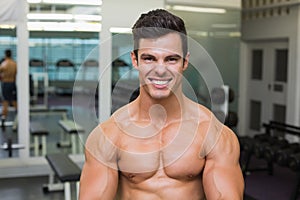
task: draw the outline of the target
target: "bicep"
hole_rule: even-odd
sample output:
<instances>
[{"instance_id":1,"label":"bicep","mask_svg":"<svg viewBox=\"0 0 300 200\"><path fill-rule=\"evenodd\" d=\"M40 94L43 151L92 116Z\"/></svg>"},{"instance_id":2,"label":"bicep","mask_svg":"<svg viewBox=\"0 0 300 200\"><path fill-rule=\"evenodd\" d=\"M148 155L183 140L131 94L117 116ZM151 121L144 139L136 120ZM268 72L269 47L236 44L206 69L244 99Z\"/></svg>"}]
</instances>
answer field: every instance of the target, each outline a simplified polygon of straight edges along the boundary
<instances>
[{"instance_id":1,"label":"bicep","mask_svg":"<svg viewBox=\"0 0 300 200\"><path fill-rule=\"evenodd\" d=\"M110 200L114 199L117 190L118 180L118 171L102 163L96 159L86 150L86 161L83 168L80 180L80 187L79 200L95 200L97 199Z\"/></svg>"},{"instance_id":2,"label":"bicep","mask_svg":"<svg viewBox=\"0 0 300 200\"><path fill-rule=\"evenodd\" d=\"M244 187L244 182L241 170L239 163L239 154L240 156L239 144L235 135L229 130L226 127L224 133L223 130L218 142L212 151L207 157L207 159L203 175L203 183L205 192L208 199L242 199Z\"/></svg>"},{"instance_id":3,"label":"bicep","mask_svg":"<svg viewBox=\"0 0 300 200\"><path fill-rule=\"evenodd\" d=\"M113 199L116 193L118 184L118 172L116 154L117 149L112 140L109 136L104 133L100 126L98 126L91 132L87 139L85 146L85 161L82 172L80 182L80 200L95 200L100 199L109 200Z\"/></svg>"}]
</instances>

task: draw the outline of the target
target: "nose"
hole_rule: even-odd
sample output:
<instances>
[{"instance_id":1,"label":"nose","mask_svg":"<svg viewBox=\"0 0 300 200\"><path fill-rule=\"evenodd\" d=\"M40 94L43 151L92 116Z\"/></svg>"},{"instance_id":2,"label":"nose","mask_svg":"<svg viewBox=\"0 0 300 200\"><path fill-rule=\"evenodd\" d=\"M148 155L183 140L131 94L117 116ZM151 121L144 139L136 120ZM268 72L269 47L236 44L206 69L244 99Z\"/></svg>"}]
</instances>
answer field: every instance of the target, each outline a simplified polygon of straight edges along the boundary
<instances>
[{"instance_id":1,"label":"nose","mask_svg":"<svg viewBox=\"0 0 300 200\"><path fill-rule=\"evenodd\" d=\"M165 64L163 62L159 62L155 67L155 73L159 76L164 76L166 72L167 68Z\"/></svg>"}]
</instances>

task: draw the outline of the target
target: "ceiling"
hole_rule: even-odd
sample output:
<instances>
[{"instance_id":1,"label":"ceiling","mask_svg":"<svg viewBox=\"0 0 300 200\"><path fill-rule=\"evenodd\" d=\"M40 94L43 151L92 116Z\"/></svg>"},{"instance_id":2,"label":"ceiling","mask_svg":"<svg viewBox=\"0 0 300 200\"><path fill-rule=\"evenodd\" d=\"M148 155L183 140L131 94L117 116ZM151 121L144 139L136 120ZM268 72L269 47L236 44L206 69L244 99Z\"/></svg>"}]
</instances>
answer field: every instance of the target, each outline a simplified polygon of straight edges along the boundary
<instances>
[{"instance_id":1,"label":"ceiling","mask_svg":"<svg viewBox=\"0 0 300 200\"><path fill-rule=\"evenodd\" d=\"M101 30L101 10L102 0L81 0L83 1L76 0L26 0L29 4L28 27L30 31L78 31L97 32ZM239 12L235 12L241 8L241 0L215 0L211 1L203 0L165 0L166 7L173 12L178 14L185 19L187 19L187 27L191 30L195 27L201 27L206 31L206 29L211 29L211 24L213 23L218 25L223 24L239 29L239 25L234 25L230 24L233 19L231 18L239 18ZM196 7L225 8L227 13L224 15L218 14L198 13L186 11L180 11L172 10L174 5L179 5L183 6ZM43 16L39 15L43 13Z\"/></svg>"}]
</instances>

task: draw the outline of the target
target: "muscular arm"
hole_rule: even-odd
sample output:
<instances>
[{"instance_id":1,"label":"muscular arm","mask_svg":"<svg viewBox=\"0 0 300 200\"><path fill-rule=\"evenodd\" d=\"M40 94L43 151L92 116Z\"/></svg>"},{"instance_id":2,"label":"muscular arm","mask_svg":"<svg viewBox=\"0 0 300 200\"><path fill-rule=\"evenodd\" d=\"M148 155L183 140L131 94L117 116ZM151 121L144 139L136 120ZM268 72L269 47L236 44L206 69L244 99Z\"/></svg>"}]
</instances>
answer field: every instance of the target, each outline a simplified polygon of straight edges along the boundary
<instances>
[{"instance_id":1,"label":"muscular arm","mask_svg":"<svg viewBox=\"0 0 300 200\"><path fill-rule=\"evenodd\" d=\"M86 159L83 168L80 180L79 200L112 200L116 197L118 182L118 170L116 169L115 156L114 152L115 148L109 141L102 133L101 128L98 127L90 134L88 138L86 143L85 156Z\"/></svg>"},{"instance_id":2,"label":"muscular arm","mask_svg":"<svg viewBox=\"0 0 300 200\"><path fill-rule=\"evenodd\" d=\"M239 159L240 153L239 144L235 134L228 128L224 126L220 129L221 133L215 145L212 150L207 156L205 167L203 175L203 183L206 196L208 200L212 199L225 200L238 200L243 199L244 182L241 170L239 163Z\"/></svg>"},{"instance_id":3,"label":"muscular arm","mask_svg":"<svg viewBox=\"0 0 300 200\"><path fill-rule=\"evenodd\" d=\"M88 152L86 152L86 161L83 168L80 181L80 185L79 200L110 200L114 199L117 190L118 180L118 172L110 167L104 165L97 160Z\"/></svg>"}]
</instances>

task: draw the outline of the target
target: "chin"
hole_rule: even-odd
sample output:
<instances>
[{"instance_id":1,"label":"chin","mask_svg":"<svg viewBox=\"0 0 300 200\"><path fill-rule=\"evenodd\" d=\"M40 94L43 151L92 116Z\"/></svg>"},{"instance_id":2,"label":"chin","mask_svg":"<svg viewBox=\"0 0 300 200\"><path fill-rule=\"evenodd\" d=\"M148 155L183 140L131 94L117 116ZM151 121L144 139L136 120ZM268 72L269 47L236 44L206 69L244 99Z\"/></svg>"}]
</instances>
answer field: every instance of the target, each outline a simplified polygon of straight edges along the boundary
<instances>
[{"instance_id":1,"label":"chin","mask_svg":"<svg viewBox=\"0 0 300 200\"><path fill-rule=\"evenodd\" d=\"M168 98L170 95L170 93L168 92L152 92L154 93L150 93L150 96L154 99L155 99L159 100Z\"/></svg>"}]
</instances>

